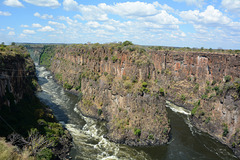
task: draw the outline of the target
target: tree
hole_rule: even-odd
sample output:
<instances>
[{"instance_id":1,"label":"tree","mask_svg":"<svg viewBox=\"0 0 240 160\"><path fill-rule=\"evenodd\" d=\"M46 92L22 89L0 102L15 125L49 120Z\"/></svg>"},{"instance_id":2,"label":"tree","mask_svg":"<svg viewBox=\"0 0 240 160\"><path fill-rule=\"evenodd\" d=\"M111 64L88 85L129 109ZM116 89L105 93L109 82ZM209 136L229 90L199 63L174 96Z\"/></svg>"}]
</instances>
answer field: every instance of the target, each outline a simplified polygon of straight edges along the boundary
<instances>
[{"instance_id":1,"label":"tree","mask_svg":"<svg viewBox=\"0 0 240 160\"><path fill-rule=\"evenodd\" d=\"M125 46L133 45L134 44L130 41L124 41L123 44Z\"/></svg>"},{"instance_id":2,"label":"tree","mask_svg":"<svg viewBox=\"0 0 240 160\"><path fill-rule=\"evenodd\" d=\"M13 45L13 46L17 44L14 42L12 42L11 45Z\"/></svg>"}]
</instances>

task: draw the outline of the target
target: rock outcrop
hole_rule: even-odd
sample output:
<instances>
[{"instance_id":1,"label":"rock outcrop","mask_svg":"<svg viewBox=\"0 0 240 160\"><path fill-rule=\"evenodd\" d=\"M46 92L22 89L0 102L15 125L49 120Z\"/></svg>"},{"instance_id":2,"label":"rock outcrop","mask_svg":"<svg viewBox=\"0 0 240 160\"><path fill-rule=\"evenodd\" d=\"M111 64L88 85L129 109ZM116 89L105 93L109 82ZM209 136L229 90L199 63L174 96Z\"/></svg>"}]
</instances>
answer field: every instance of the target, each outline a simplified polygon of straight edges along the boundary
<instances>
[{"instance_id":1,"label":"rock outcrop","mask_svg":"<svg viewBox=\"0 0 240 160\"><path fill-rule=\"evenodd\" d=\"M167 141L169 129L167 114L165 107L165 98L170 101L187 109L192 111L192 120L195 126L213 136L233 149L238 156L240 142L239 138L240 121L239 123L240 83L240 56L227 54L213 53L208 53L159 50L151 49L146 47L124 46L117 44L110 44L102 45L97 44L93 45L78 45L56 46L54 55L51 54L51 65L50 69L55 75L56 80L62 83L65 88L74 92L78 92L82 96L82 100L79 104L79 108L84 115L106 120L109 131L107 137L114 141L131 145L161 144Z\"/></svg>"},{"instance_id":2,"label":"rock outcrop","mask_svg":"<svg viewBox=\"0 0 240 160\"><path fill-rule=\"evenodd\" d=\"M23 98L24 94L33 93L33 91L38 89L39 88L36 77L35 67L32 60L24 47L18 47L14 46L10 47L3 47L2 45L2 50L5 50L0 52L0 109L2 105L6 105L8 106L16 104Z\"/></svg>"},{"instance_id":3,"label":"rock outcrop","mask_svg":"<svg viewBox=\"0 0 240 160\"><path fill-rule=\"evenodd\" d=\"M150 80L149 72L154 66L145 59L146 54L140 55L144 62L140 67L138 64L132 63L132 59L129 59L129 52L124 52L112 51L105 47L90 48L78 47L73 47L69 46L65 47L58 46L56 53L52 61L50 69L55 75L55 78L61 82L66 89L77 90L82 92L82 99L79 103L79 109L84 115L108 121L107 122L108 133L106 136L111 140L117 142L135 146L142 145L159 145L167 142L170 129L165 106L165 97L159 93L159 87L156 87L155 82ZM78 54L72 54L68 52L73 52Z\"/></svg>"}]
</instances>

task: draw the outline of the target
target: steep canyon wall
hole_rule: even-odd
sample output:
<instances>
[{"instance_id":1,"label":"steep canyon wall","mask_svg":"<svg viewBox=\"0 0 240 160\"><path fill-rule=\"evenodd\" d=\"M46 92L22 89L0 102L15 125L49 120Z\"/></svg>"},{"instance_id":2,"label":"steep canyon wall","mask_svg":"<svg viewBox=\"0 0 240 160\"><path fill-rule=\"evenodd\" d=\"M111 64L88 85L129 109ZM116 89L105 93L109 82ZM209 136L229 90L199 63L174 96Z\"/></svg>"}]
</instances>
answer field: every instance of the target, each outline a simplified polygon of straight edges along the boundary
<instances>
[{"instance_id":1,"label":"steep canyon wall","mask_svg":"<svg viewBox=\"0 0 240 160\"><path fill-rule=\"evenodd\" d=\"M130 46L124 47L118 44L100 45L96 45L78 45L56 46L53 53L49 56L50 69L54 74L56 79L67 89L77 93L83 98L79 103L79 108L83 114L107 121L108 134L107 137L114 141L131 145L148 145L161 144L167 142L170 128L165 107L165 99L192 111L192 122L200 129L210 134L222 142L228 145L238 154L240 142L239 136L240 120L239 112L240 100L240 56L214 53L185 52L148 49L141 47ZM46 52L43 56L46 58Z\"/></svg>"}]
</instances>

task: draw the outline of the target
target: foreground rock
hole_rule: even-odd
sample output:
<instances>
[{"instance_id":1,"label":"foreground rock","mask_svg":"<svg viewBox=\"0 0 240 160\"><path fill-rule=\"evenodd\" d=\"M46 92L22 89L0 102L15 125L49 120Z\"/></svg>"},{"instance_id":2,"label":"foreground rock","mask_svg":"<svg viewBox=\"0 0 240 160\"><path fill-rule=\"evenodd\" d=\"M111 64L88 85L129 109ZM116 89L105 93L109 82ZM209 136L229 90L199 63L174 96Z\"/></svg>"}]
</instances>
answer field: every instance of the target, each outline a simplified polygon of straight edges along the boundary
<instances>
[{"instance_id":1,"label":"foreground rock","mask_svg":"<svg viewBox=\"0 0 240 160\"><path fill-rule=\"evenodd\" d=\"M40 90L40 86L38 85L34 63L31 59L29 54L24 46L16 46L14 45L10 46L0 45L0 110L1 114L0 137L9 137L6 139L14 145L18 147L19 152L22 152L22 155L26 155L24 159L33 159L33 157L40 159L67 159L71 146L72 138L68 131L63 128L62 125L57 122L51 111L47 106L43 105L35 95L34 92ZM12 159L10 154L10 156L5 157L5 159ZM7 150L2 151L7 153ZM18 155L18 153L12 153L14 154Z\"/></svg>"}]
</instances>

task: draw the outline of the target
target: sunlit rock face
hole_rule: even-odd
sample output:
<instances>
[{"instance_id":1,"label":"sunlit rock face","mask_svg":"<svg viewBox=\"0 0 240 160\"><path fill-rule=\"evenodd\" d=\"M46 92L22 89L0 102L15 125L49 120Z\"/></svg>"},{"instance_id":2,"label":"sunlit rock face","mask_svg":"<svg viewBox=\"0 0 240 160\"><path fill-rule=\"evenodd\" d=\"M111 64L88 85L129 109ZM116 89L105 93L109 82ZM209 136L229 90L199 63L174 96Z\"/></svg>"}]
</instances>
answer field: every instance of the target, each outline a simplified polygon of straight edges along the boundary
<instances>
[{"instance_id":1,"label":"sunlit rock face","mask_svg":"<svg viewBox=\"0 0 240 160\"><path fill-rule=\"evenodd\" d=\"M65 88L77 93L82 93L82 99L79 103L79 108L83 114L100 119L106 120L109 131L107 137L114 141L131 145L138 145L161 144L167 142L168 134L170 130L165 105L165 99L166 99L191 111L193 124L202 130L207 132L221 141L234 149L237 153L240 141L238 137L240 125L239 120L239 98L240 56L227 54L155 50L138 47L129 47L113 46L109 45L80 45L58 46L54 49L54 53L51 58L51 64L50 69L55 75L56 80L63 84Z\"/></svg>"}]
</instances>

